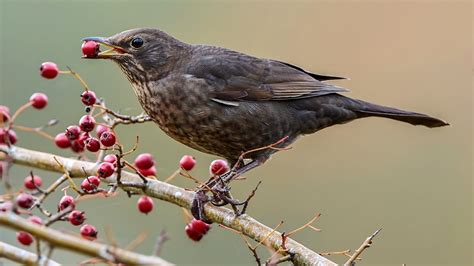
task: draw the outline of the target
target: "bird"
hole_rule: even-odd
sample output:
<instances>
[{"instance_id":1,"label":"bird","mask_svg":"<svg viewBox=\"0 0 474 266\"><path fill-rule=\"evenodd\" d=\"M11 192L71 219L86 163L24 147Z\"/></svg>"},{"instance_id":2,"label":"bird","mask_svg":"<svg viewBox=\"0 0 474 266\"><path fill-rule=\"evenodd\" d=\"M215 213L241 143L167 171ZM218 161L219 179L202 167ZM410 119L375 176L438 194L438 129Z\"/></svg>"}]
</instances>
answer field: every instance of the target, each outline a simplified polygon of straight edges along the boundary
<instances>
[{"instance_id":1,"label":"bird","mask_svg":"<svg viewBox=\"0 0 474 266\"><path fill-rule=\"evenodd\" d=\"M128 79L142 107L148 116L170 137L196 150L225 158L235 169L237 176L265 163L278 149L287 147L301 136L311 134L328 127L367 117L378 117L387 118L415 125L421 125L432 128L450 125L443 120L420 113L388 107L344 96L348 89L328 83L329 81L345 79L341 77L312 73L298 66L277 60L261 58L217 46L188 44L179 40L157 28L138 28L124 31L109 37L89 37L81 40L85 42L94 41L107 50L99 50L96 56L85 58L92 59L108 59L116 63ZM268 147L276 143L275 148L259 149L263 147Z\"/></svg>"}]
</instances>

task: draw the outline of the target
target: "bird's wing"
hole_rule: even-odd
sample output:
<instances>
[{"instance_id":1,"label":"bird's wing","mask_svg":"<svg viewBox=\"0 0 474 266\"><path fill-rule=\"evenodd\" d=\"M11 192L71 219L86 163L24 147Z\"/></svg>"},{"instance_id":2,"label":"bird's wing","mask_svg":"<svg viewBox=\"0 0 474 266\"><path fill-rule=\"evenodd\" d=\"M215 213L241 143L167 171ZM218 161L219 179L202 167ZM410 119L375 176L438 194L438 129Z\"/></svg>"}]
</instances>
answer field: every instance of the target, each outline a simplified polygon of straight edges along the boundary
<instances>
[{"instance_id":1,"label":"bird's wing","mask_svg":"<svg viewBox=\"0 0 474 266\"><path fill-rule=\"evenodd\" d=\"M332 93L348 91L343 88L322 82L315 78L319 77L323 80L338 79L338 77L325 76L309 73L295 66L277 61L265 59L260 59L236 52L222 49L223 50L215 50L211 53L203 54L199 54L191 59L186 70L186 73L205 80L213 85L215 89L214 94L216 99L228 101L244 100L255 101L284 100L289 100L320 96Z\"/></svg>"}]
</instances>

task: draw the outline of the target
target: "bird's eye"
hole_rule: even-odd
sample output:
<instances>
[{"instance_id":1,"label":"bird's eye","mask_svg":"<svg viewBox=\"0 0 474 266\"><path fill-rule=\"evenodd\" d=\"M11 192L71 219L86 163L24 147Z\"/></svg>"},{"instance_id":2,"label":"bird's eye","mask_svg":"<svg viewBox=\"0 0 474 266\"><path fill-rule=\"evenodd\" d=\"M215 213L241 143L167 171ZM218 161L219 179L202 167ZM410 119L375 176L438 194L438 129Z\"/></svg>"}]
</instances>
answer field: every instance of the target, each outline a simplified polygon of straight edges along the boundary
<instances>
[{"instance_id":1,"label":"bird's eye","mask_svg":"<svg viewBox=\"0 0 474 266\"><path fill-rule=\"evenodd\" d=\"M131 46L135 48L139 48L143 46L144 42L143 39L139 38L140 37L136 37L134 38L133 38L130 44Z\"/></svg>"}]
</instances>

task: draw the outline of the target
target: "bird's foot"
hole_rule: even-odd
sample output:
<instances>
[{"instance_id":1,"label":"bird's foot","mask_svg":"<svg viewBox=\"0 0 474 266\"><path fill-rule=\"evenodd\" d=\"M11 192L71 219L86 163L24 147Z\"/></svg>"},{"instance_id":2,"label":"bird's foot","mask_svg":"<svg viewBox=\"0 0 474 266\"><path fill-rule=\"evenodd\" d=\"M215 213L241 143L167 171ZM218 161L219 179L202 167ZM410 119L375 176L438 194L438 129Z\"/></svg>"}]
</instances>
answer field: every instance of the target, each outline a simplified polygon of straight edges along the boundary
<instances>
[{"instance_id":1,"label":"bird's foot","mask_svg":"<svg viewBox=\"0 0 474 266\"><path fill-rule=\"evenodd\" d=\"M208 219L207 218L204 213L204 206L207 202L211 201L209 197L206 193L206 192L202 190L198 190L195 194L195 195L192 202L190 210L194 218L205 222L209 224L213 222Z\"/></svg>"}]
</instances>

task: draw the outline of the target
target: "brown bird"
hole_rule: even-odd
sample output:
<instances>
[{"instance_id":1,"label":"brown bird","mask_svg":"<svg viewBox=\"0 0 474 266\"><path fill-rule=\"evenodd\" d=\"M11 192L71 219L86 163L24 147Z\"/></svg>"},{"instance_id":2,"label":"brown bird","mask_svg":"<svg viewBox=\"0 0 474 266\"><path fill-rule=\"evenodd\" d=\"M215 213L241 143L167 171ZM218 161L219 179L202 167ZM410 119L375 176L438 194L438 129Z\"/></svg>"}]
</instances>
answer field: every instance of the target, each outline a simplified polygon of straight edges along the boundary
<instances>
[{"instance_id":1,"label":"brown bird","mask_svg":"<svg viewBox=\"0 0 474 266\"><path fill-rule=\"evenodd\" d=\"M129 80L143 109L164 132L176 140L197 150L226 158L231 165L237 163L241 154L246 151L270 145L284 139L277 147L285 147L295 141L299 136L314 133L329 126L371 116L388 118L416 125L423 125L431 128L449 125L445 121L423 114L386 107L347 97L341 95L346 89L325 82L344 78L312 73L293 65L275 60L259 58L223 48L212 46L186 44L158 29L148 28L141 28L122 32L107 38L93 37L83 39L83 41L95 41L111 49L99 53L94 58L110 59L118 64ZM246 155L250 162L237 168L237 174L241 174L265 162L276 149L263 149Z\"/></svg>"}]
</instances>

